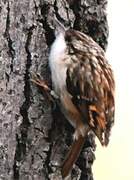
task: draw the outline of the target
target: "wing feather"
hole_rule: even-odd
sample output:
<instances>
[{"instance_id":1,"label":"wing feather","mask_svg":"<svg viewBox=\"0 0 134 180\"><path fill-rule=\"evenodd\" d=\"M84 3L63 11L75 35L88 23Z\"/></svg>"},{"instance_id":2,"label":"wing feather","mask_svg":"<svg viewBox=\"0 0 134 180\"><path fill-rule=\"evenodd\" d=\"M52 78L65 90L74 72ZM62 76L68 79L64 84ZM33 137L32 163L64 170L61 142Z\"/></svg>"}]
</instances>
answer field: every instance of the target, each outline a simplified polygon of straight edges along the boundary
<instances>
[{"instance_id":1,"label":"wing feather","mask_svg":"<svg viewBox=\"0 0 134 180\"><path fill-rule=\"evenodd\" d=\"M105 53L99 45L93 41L93 39L78 31L68 30L66 33L66 41L68 49L68 53L70 57L71 61L70 65L68 66L67 73L67 88L74 100L74 104L80 109L80 104L84 102L86 110L88 107L88 117L89 117L86 121L99 139L102 144L107 145L109 141L110 131L114 121L114 82L113 73L110 66L107 61L105 57Z\"/></svg>"}]
</instances>

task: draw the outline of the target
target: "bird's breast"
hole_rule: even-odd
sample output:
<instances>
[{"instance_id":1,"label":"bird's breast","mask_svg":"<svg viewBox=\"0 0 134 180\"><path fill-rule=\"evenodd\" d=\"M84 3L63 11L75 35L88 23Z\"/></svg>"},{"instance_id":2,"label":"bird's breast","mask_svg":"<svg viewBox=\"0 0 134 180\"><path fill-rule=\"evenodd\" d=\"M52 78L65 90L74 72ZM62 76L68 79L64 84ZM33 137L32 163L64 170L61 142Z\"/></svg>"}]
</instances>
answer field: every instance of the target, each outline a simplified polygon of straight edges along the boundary
<instances>
[{"instance_id":1,"label":"bird's breast","mask_svg":"<svg viewBox=\"0 0 134 180\"><path fill-rule=\"evenodd\" d=\"M49 64L51 72L52 80L53 85L54 89L58 95L60 92L58 91L61 91L66 85L66 75L67 67L65 59L66 57L66 43L64 38L64 34L60 33L56 38L51 47L49 58Z\"/></svg>"},{"instance_id":2,"label":"bird's breast","mask_svg":"<svg viewBox=\"0 0 134 180\"><path fill-rule=\"evenodd\" d=\"M53 63L52 67L51 68L52 81L54 89L55 90L57 94L61 93L66 86L66 75L67 67L62 63Z\"/></svg>"}]
</instances>

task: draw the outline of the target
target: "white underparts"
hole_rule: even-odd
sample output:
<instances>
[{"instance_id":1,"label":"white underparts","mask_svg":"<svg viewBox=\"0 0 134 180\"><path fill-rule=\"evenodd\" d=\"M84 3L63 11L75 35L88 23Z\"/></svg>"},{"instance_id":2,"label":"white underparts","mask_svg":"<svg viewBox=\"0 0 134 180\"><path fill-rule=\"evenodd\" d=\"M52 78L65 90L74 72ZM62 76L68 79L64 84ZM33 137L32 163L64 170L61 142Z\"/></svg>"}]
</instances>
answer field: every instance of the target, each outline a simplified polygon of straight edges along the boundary
<instances>
[{"instance_id":1,"label":"white underparts","mask_svg":"<svg viewBox=\"0 0 134 180\"><path fill-rule=\"evenodd\" d=\"M57 94L61 93L57 91L61 90L64 87L66 86L66 72L67 68L66 64L64 60L65 59L66 43L64 38L64 34L60 33L56 38L54 42L51 47L49 58L49 64L51 71L52 78L52 82L54 87L54 91L55 90Z\"/></svg>"}]
</instances>

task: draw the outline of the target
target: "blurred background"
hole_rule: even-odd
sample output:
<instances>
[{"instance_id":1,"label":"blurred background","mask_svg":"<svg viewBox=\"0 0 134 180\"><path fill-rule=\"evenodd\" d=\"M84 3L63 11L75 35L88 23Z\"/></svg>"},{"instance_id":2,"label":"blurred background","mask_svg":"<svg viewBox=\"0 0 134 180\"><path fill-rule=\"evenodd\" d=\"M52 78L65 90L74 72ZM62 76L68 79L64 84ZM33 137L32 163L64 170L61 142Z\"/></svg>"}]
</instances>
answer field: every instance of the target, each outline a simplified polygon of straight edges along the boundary
<instances>
[{"instance_id":1,"label":"blurred background","mask_svg":"<svg viewBox=\"0 0 134 180\"><path fill-rule=\"evenodd\" d=\"M96 139L97 144L96 159L94 163L93 170L95 180L134 180L134 0L108 0L108 10L109 36L109 40L107 52L107 57L112 65L113 66L116 82L116 109L115 124L113 128L110 143L106 149L102 147Z\"/></svg>"}]
</instances>

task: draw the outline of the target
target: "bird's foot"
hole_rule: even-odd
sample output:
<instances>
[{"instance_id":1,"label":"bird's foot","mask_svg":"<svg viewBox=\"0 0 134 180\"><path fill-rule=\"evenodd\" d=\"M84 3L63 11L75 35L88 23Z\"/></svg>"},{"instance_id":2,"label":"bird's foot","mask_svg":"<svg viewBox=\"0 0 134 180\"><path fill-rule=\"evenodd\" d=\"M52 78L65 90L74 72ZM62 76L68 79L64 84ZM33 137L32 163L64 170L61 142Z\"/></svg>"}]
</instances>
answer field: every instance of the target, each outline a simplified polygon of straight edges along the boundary
<instances>
[{"instance_id":1,"label":"bird's foot","mask_svg":"<svg viewBox=\"0 0 134 180\"><path fill-rule=\"evenodd\" d=\"M47 83L43 80L42 80L40 75L38 74L32 73L32 75L31 82L35 83L35 84L43 89L47 95L48 99L53 102L56 100L54 99L59 99L58 95L54 92L56 91L54 91L50 88L48 87Z\"/></svg>"}]
</instances>

